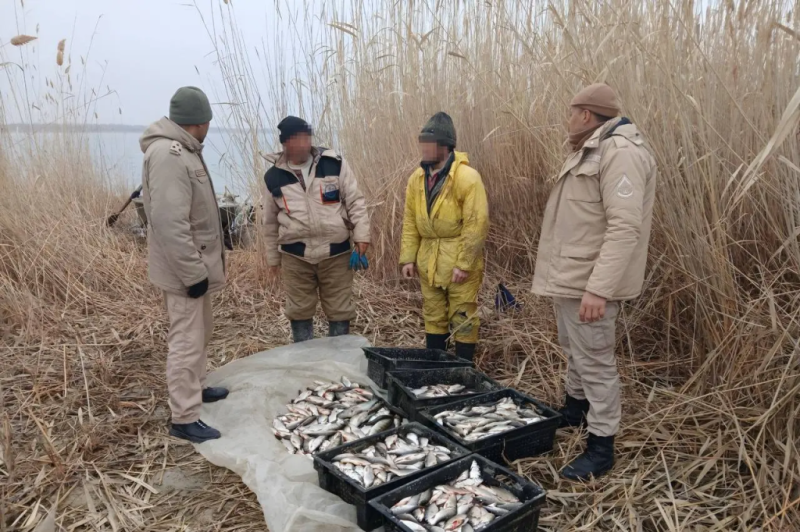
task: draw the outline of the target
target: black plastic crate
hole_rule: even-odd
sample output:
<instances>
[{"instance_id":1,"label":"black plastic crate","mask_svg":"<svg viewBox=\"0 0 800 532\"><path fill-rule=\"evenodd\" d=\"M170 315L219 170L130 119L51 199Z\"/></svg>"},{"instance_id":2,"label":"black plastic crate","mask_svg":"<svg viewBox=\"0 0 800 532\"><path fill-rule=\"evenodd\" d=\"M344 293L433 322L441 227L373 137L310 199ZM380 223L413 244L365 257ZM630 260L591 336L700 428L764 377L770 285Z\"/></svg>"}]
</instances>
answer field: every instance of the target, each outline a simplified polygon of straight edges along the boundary
<instances>
[{"instance_id":1,"label":"black plastic crate","mask_svg":"<svg viewBox=\"0 0 800 532\"><path fill-rule=\"evenodd\" d=\"M357 524L364 530L374 530L382 525L382 517L367 504L369 500L437 469L443 467L471 454L467 449L449 440L441 434L431 430L418 423L412 423L371 436L319 453L314 456L314 466L318 473L319 483L322 488L338 496L348 503L357 506ZM404 436L410 432L426 437L431 441L452 451L454 458L450 461L392 480L385 484L367 489L344 474L332 464L332 459L337 455L350 452L355 453L393 434Z\"/></svg>"},{"instance_id":2,"label":"black plastic crate","mask_svg":"<svg viewBox=\"0 0 800 532\"><path fill-rule=\"evenodd\" d=\"M498 463L510 463L516 460L538 455L552 450L556 431L560 425L561 414L539 401L512 389L495 392L424 410L417 416L421 423L441 432L451 439L470 450ZM508 397L512 398L517 405L532 403L545 415L546 419L521 427L475 441L467 442L454 432L436 422L435 415L446 410L457 411L467 407L489 405Z\"/></svg>"},{"instance_id":3,"label":"black plastic crate","mask_svg":"<svg viewBox=\"0 0 800 532\"><path fill-rule=\"evenodd\" d=\"M473 363L464 359L460 359L444 351L435 349L369 347L363 349L368 360L368 376L378 387L386 389L388 382L386 373L391 371L411 369L428 369L454 367L473 367Z\"/></svg>"},{"instance_id":4,"label":"black plastic crate","mask_svg":"<svg viewBox=\"0 0 800 532\"><path fill-rule=\"evenodd\" d=\"M523 503L522 507L504 516L499 517L480 531L485 532L532 532L537 530L540 511L545 502L546 494L545 490L529 480L514 473L509 470L478 455L472 455L459 460L423 476L372 500L370 506L382 516L386 532L410 532L408 528L402 525L391 512L392 506L404 498L416 495L437 486L449 483L458 478L465 470L469 470L473 461L478 462L485 485L503 487L515 495Z\"/></svg>"},{"instance_id":5,"label":"black plastic crate","mask_svg":"<svg viewBox=\"0 0 800 532\"><path fill-rule=\"evenodd\" d=\"M418 413L423 409L451 403L504 389L506 388L476 369L467 367L457 368L442 368L422 370L392 371L388 373L388 399L389 403L400 409L413 421L423 422L418 418ZM411 390L424 386L437 384L461 384L478 393L467 393L431 398L417 398Z\"/></svg>"}]
</instances>

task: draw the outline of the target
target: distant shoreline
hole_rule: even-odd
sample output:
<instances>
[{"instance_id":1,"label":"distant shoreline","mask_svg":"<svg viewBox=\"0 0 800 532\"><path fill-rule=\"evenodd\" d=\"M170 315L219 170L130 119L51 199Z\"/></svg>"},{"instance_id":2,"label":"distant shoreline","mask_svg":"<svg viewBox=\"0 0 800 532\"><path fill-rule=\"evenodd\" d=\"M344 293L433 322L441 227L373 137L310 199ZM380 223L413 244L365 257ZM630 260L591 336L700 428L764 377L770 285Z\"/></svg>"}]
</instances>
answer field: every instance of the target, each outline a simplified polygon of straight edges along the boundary
<instances>
[{"instance_id":1,"label":"distant shoreline","mask_svg":"<svg viewBox=\"0 0 800 532\"><path fill-rule=\"evenodd\" d=\"M0 124L0 133L7 132L17 133L42 132L68 132L72 133L76 132L97 133L142 133L149 126L141 125L107 124L89 124L81 125L59 124L35 124L14 123L10 124ZM238 133L244 133L245 130L234 129L230 128L219 128L211 126L214 131L231 134Z\"/></svg>"}]
</instances>

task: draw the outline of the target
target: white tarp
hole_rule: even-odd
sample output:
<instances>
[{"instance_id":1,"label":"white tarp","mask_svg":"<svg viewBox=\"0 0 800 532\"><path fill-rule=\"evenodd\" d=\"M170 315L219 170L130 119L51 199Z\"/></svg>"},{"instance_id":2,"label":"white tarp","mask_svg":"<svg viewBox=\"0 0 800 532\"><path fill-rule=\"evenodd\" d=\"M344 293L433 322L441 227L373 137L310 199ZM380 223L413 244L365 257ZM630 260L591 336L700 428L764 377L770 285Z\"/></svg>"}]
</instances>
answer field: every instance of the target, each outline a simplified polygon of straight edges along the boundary
<instances>
[{"instance_id":1,"label":"white tarp","mask_svg":"<svg viewBox=\"0 0 800 532\"><path fill-rule=\"evenodd\" d=\"M361 348L369 345L365 339L356 336L321 339L277 348L234 361L209 375L207 385L227 387L231 392L226 400L202 406L202 420L223 432L223 438L196 446L197 450L212 463L229 469L241 476L244 483L256 494L270 532L334 532L357 531L355 507L319 487L317 473L311 460L304 456L290 455L272 433L271 424L276 415L286 413L285 405L298 395L298 391L312 384L314 380L335 381L344 376L363 385L371 384L366 375L367 362Z\"/></svg>"}]
</instances>

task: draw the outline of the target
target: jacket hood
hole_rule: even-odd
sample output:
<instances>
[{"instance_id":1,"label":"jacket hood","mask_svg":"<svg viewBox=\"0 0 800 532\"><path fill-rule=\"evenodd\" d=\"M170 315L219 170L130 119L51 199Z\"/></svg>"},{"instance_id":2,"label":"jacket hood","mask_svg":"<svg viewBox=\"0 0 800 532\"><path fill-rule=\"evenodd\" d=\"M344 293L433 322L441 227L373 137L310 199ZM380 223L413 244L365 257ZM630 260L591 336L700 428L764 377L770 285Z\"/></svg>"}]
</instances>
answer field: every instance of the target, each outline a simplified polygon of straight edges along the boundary
<instances>
[{"instance_id":1,"label":"jacket hood","mask_svg":"<svg viewBox=\"0 0 800 532\"><path fill-rule=\"evenodd\" d=\"M630 140L640 136L639 131L636 125L632 123L625 117L617 117L608 121L601 127L597 129L594 133L584 144L583 148L595 148L604 140L609 137L609 133L622 136Z\"/></svg>"},{"instance_id":2,"label":"jacket hood","mask_svg":"<svg viewBox=\"0 0 800 532\"><path fill-rule=\"evenodd\" d=\"M160 139L166 139L179 142L188 150L194 152L198 152L202 150L202 145L199 141L178 125L167 117L163 117L149 126L144 132L140 138L140 147L142 152L145 153L151 144Z\"/></svg>"}]
</instances>

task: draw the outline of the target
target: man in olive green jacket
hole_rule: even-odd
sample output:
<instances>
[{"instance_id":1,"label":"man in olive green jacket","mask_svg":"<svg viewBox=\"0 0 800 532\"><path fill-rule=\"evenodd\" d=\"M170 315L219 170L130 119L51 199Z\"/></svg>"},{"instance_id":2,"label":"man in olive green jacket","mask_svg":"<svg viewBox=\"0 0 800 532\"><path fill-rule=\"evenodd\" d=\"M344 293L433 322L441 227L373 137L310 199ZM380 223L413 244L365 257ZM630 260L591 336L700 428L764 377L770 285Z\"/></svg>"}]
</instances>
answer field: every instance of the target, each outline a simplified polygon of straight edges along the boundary
<instances>
[{"instance_id":1,"label":"man in olive green jacket","mask_svg":"<svg viewBox=\"0 0 800 532\"><path fill-rule=\"evenodd\" d=\"M643 284L656 184L656 163L642 135L627 118L616 118L620 111L614 91L606 84L594 84L579 92L572 101L569 125L571 152L559 173L547 205L542 226L533 287L534 293L554 298L558 327L559 341L569 363L562 426L579 426L588 423L589 438L586 451L561 472L567 479L582 480L602 475L613 466L613 445L621 417L619 377L614 353L616 320L620 302L638 297Z\"/></svg>"},{"instance_id":2,"label":"man in olive green jacket","mask_svg":"<svg viewBox=\"0 0 800 532\"><path fill-rule=\"evenodd\" d=\"M222 227L213 184L202 156L203 142L209 129L212 113L208 99L202 91L194 87L183 87L176 92L170 103L170 115L150 125L139 140L144 156L142 183L144 207L148 221L148 268L151 282L164 292L170 321L168 337L167 376L172 422L170 434L197 443L220 437L220 433L199 420L200 403L224 399L228 393L224 388L204 388L207 355L206 350L212 331L211 294L225 287L225 264Z\"/></svg>"}]
</instances>

